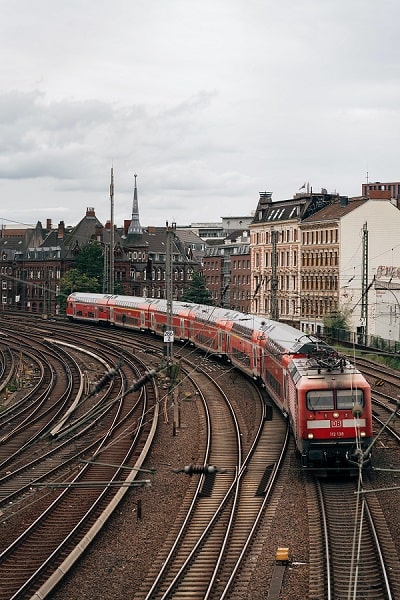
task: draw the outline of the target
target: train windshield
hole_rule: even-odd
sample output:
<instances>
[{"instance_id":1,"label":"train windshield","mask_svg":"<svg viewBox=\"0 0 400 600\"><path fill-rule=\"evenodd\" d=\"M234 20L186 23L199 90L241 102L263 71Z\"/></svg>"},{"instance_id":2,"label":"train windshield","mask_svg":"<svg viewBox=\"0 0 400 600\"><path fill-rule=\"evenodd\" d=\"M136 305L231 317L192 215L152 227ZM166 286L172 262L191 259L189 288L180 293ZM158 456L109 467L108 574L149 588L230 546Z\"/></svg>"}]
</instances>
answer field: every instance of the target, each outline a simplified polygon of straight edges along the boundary
<instances>
[{"instance_id":1,"label":"train windshield","mask_svg":"<svg viewBox=\"0 0 400 600\"><path fill-rule=\"evenodd\" d=\"M354 389L341 389L337 390L312 390L307 393L307 408L310 410L351 410L354 406L356 404L364 405L363 392L362 390Z\"/></svg>"},{"instance_id":2,"label":"train windshield","mask_svg":"<svg viewBox=\"0 0 400 600\"><path fill-rule=\"evenodd\" d=\"M307 393L307 408L310 410L334 410L334 399L332 390L312 390Z\"/></svg>"},{"instance_id":3,"label":"train windshield","mask_svg":"<svg viewBox=\"0 0 400 600\"><path fill-rule=\"evenodd\" d=\"M355 404L364 405L363 400L363 391L358 389L344 389L342 390L337 390L337 409L352 409Z\"/></svg>"}]
</instances>

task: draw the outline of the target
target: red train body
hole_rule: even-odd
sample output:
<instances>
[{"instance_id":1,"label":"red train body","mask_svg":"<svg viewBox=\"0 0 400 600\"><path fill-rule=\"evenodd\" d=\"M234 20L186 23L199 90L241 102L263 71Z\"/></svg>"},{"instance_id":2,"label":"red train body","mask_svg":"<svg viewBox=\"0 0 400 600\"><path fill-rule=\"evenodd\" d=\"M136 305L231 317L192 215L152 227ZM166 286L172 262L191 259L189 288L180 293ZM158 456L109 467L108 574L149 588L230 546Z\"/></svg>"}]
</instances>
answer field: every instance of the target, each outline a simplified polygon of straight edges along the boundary
<instances>
[{"instance_id":1,"label":"red train body","mask_svg":"<svg viewBox=\"0 0 400 600\"><path fill-rule=\"evenodd\" d=\"M211 355L224 357L240 370L260 381L274 402L289 418L296 445L303 466L339 470L370 462L370 446L372 439L372 418L370 385L351 363L337 355L332 348L314 336L305 334L290 326L258 317L216 307L174 302L172 307L174 340L191 343ZM67 299L67 315L70 319L107 324L162 335L167 326L167 300L73 292Z\"/></svg>"}]
</instances>

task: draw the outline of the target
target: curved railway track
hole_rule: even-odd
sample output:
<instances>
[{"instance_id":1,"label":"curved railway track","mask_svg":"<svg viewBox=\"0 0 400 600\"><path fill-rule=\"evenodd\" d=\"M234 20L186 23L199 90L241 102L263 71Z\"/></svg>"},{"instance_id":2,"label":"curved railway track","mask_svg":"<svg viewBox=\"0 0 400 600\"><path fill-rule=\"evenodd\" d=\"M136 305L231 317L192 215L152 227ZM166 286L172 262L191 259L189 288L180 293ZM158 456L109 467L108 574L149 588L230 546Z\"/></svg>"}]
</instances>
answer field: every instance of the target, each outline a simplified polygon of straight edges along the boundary
<instances>
[{"instance_id":1,"label":"curved railway track","mask_svg":"<svg viewBox=\"0 0 400 600\"><path fill-rule=\"evenodd\" d=\"M69 437L68 442L62 442L55 452L50 451L41 463L44 468L41 476L30 482L30 500L3 504L2 519L6 526L7 535L2 536L0 558L0 598L22 598L35 593L42 597L49 592L90 542L130 486L136 484L138 473L155 430L158 413L158 398L156 389L151 382L139 392L127 394L131 387L127 382L128 375L132 381L133 361L130 366L127 359L124 369L129 370L113 378L106 393L101 396L105 404L100 414L86 414L86 418L77 425L75 420L64 432L61 428L56 434ZM20 468L5 474L9 482L19 480L19 494L26 489L26 483L21 483ZM38 444L51 446L54 442L44 438L42 429L39 438L30 437L29 441L32 453L35 448L35 438ZM26 465L27 470L37 469L37 464ZM67 452L73 455L73 461L64 458ZM137 380L138 362L136 358L134 367ZM54 419L50 419L45 430L54 424ZM140 362L141 373L146 371L145 366ZM11 497L9 489L5 496ZM142 484L150 482L146 479Z\"/></svg>"},{"instance_id":2,"label":"curved railway track","mask_svg":"<svg viewBox=\"0 0 400 600\"><path fill-rule=\"evenodd\" d=\"M361 494L357 494L352 481L319 482L318 487L303 475L308 507L293 506L293 515L282 515L279 502L285 485L286 465L281 463L282 440L287 436L286 422L275 413L273 422L266 421L260 407L257 426L250 433L243 422L243 413L229 409L206 374L219 379L221 373L212 361L183 347L178 350L184 378L193 390L199 385L209 408L209 419L200 411L200 420L205 430L209 421L211 435L201 440L202 449L196 455L196 463L203 467L215 465L222 470L213 476L195 473L190 478L182 472L170 476L189 480L185 498L166 539L141 586L131 597L137 599L188 597L247 599L254 577L255 562L264 554L271 525L284 517L296 523L300 510L306 509L310 538L307 563L309 600L345 598L400 598L398 564L400 545L396 535L397 515L396 465L400 465L400 450L390 431L399 429L397 418L380 434L375 450L374 469L363 477ZM37 451L30 464L23 453L3 468L16 474L5 473L0 488L0 520L4 523L0 559L0 598L42 598L52 594L63 575L92 541L118 502L126 495L151 443L147 428L154 434L161 400L168 388L168 380L160 379L161 395L149 400L153 408L139 406L139 393L135 397L135 408L121 398L131 383L150 367L160 364L163 345L153 338L129 335L124 332L67 324L29 321L22 325L13 342L11 329L9 344L3 348L3 382L8 367L16 374L21 335L26 335L35 350L24 358L24 364L35 362L35 372L55 373L61 388L67 389L69 378L78 384L55 419L49 414L43 420L43 429L35 442L27 438L26 452ZM378 371L365 362L376 399L381 399L374 409L378 432L397 408L396 375L380 366ZM25 407L24 398L9 403L0 415L4 448L15 438L8 435L15 427L15 437L26 433L18 424L24 418L17 413ZM86 399L94 384L111 368L117 372L98 393ZM183 400L178 396L178 402L167 407L164 417L179 421L179 403ZM73 523L68 512L63 515L62 502L81 511ZM32 548L39 541L48 558L33 556ZM30 390L35 397L42 382L37 375ZM299 593L286 587L284 597L297 600ZM133 439L141 424L143 434L135 448ZM19 543L28 554L29 560L16 554ZM182 467L191 460L185 455L180 464L170 467ZM200 392L192 392L199 408ZM152 473L138 476L152 482ZM68 367L63 374L59 366L62 362ZM47 516L37 508L42 502ZM86 400L72 405L78 396ZM53 401L60 395L51 390ZM320 518L321 513L326 515L325 525ZM290 582L293 577L288 570L286 576ZM16 582L13 589L8 587L11 580ZM29 523L21 523L29 513ZM46 518L50 524L41 529ZM381 378L385 385L375 385Z\"/></svg>"}]
</instances>

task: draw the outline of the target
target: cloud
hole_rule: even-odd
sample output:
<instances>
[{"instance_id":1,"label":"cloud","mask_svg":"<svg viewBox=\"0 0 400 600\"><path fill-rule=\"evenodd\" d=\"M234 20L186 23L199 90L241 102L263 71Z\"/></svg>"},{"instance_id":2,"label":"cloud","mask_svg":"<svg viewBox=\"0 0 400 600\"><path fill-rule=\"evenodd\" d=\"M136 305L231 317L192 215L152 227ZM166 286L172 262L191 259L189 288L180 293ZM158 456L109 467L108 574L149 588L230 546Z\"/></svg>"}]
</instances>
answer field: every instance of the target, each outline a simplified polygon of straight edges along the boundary
<instances>
[{"instance_id":1,"label":"cloud","mask_svg":"<svg viewBox=\"0 0 400 600\"><path fill-rule=\"evenodd\" d=\"M134 172L138 172L139 204L143 223L162 225L173 210L183 220L217 220L222 213L247 213L256 208L259 190L271 190L275 199L289 198L303 181L350 195L359 193L367 169L375 180L398 180L397 149L400 94L397 32L400 10L398 0L354 0L283 2L268 0L191 0L116 0L112 4L103 0L72 1L56 5L51 0L22 0L4 5L0 33L3 71L0 92L0 191L8 199L1 211L4 218L30 215L33 222L65 206L65 222L74 223L84 215L86 206L98 207L99 218L108 218L110 167L114 164L117 219L130 218Z\"/></svg>"}]
</instances>

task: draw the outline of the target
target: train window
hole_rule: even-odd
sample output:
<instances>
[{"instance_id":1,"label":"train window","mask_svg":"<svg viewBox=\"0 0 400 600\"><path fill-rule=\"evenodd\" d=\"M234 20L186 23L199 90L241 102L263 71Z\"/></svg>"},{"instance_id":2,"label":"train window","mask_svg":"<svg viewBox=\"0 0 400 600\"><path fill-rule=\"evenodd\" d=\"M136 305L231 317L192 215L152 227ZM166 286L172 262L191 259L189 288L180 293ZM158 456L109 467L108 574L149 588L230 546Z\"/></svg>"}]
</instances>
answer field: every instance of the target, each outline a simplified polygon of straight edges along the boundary
<instances>
[{"instance_id":1,"label":"train window","mask_svg":"<svg viewBox=\"0 0 400 600\"><path fill-rule=\"evenodd\" d=\"M363 391L358 389L343 389L341 390L337 390L337 409L352 409L355 404L359 404L363 407Z\"/></svg>"},{"instance_id":2,"label":"train window","mask_svg":"<svg viewBox=\"0 0 400 600\"><path fill-rule=\"evenodd\" d=\"M334 404L333 391L329 390L313 390L308 392L307 393L307 408L310 410L334 410Z\"/></svg>"}]
</instances>

